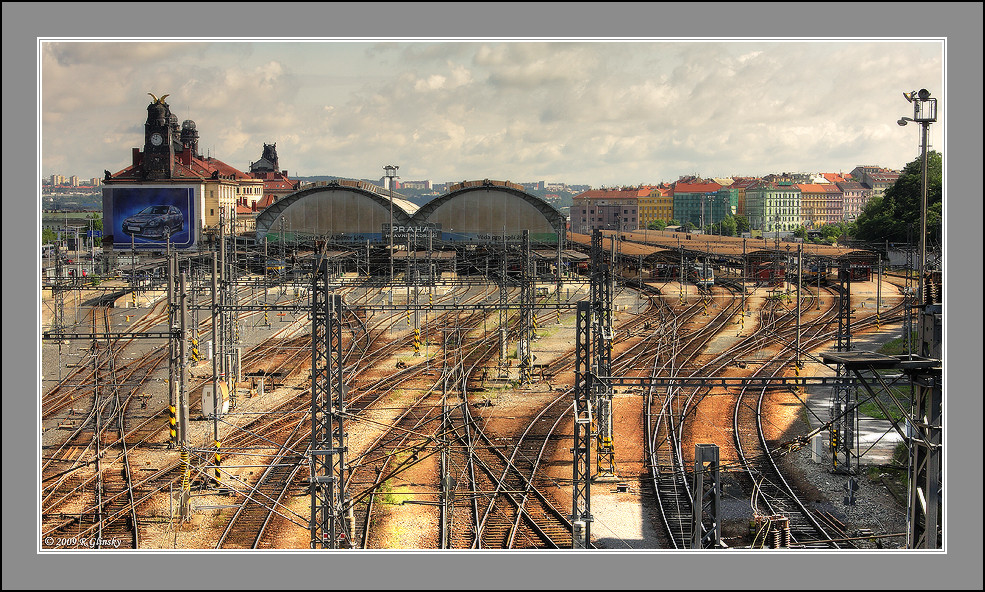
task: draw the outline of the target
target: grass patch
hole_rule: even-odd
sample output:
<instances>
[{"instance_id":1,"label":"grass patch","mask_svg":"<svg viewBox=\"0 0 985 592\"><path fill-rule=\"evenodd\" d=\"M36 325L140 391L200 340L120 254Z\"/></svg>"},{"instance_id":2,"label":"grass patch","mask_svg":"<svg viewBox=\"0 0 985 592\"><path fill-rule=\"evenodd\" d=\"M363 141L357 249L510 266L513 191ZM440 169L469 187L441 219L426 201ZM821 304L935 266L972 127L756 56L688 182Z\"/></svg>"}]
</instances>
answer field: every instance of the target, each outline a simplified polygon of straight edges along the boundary
<instances>
[{"instance_id":1,"label":"grass patch","mask_svg":"<svg viewBox=\"0 0 985 592\"><path fill-rule=\"evenodd\" d=\"M858 409L861 414L874 419L899 421L905 417L894 405L890 404L883 405L890 414L891 418L886 416L876 403L870 401L859 405Z\"/></svg>"},{"instance_id":2,"label":"grass patch","mask_svg":"<svg viewBox=\"0 0 985 592\"><path fill-rule=\"evenodd\" d=\"M906 418L906 411L901 411L897 405L888 395L891 394L894 399L908 409L911 403L911 393L909 387L904 387L892 386L889 394L882 390L877 394L882 402L885 409L890 415L888 418L881 408L874 401L870 399L859 405L858 409L859 413L871 418L885 420L901 421Z\"/></svg>"},{"instance_id":3,"label":"grass patch","mask_svg":"<svg viewBox=\"0 0 985 592\"><path fill-rule=\"evenodd\" d=\"M886 355L904 355L908 353L906 347L906 340L903 338L895 338L885 343L878 349L878 353ZM915 330L911 335L911 344L915 345L919 342L918 334Z\"/></svg>"}]
</instances>

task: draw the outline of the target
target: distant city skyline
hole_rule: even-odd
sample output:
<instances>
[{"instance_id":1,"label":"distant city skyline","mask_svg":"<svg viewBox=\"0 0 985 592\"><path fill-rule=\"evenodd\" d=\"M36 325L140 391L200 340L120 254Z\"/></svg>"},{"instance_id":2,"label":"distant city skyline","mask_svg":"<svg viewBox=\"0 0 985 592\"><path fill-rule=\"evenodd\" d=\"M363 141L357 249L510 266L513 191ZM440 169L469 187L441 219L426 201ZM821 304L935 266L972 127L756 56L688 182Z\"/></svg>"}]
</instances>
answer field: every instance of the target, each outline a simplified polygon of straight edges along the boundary
<instances>
[{"instance_id":1,"label":"distant city skyline","mask_svg":"<svg viewBox=\"0 0 985 592\"><path fill-rule=\"evenodd\" d=\"M692 173L703 177L759 176L781 172L839 172L864 163L899 169L918 155L915 130L896 126L896 120L911 111L901 92L927 87L940 101L940 122L930 130L934 147L942 144L945 113L943 40L736 40L410 41L371 40L349 41L59 41L39 41L41 173L88 178L127 167L132 149L142 147L148 94L165 95L178 120L194 119L202 136L200 150L244 171L260 157L264 143L276 143L281 165L292 177L324 175L371 179L381 177L384 164L397 164L402 178L440 183L485 178L525 182L542 180L599 187L667 182Z\"/></svg>"}]
</instances>

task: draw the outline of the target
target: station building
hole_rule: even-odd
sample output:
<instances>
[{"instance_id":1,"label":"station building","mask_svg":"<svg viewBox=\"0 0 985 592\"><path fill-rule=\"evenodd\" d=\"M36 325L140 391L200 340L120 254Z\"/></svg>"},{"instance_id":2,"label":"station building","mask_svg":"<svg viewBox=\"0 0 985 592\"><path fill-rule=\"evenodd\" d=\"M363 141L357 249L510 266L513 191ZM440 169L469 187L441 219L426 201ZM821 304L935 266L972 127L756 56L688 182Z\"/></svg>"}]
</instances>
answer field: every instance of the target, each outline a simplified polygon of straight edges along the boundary
<instances>
[{"instance_id":1,"label":"station building","mask_svg":"<svg viewBox=\"0 0 985 592\"><path fill-rule=\"evenodd\" d=\"M207 234L215 231L222 219L233 220L236 216L237 204L258 202L264 197L264 180L250 175L213 157L203 157L198 150L199 135L195 121L187 120L180 125L165 100L167 94L158 99L152 95L154 100L147 107L143 148L132 148L132 160L129 166L115 173L105 171L103 188L104 247L149 250L162 250L168 246L179 249L192 249Z\"/></svg>"}]
</instances>

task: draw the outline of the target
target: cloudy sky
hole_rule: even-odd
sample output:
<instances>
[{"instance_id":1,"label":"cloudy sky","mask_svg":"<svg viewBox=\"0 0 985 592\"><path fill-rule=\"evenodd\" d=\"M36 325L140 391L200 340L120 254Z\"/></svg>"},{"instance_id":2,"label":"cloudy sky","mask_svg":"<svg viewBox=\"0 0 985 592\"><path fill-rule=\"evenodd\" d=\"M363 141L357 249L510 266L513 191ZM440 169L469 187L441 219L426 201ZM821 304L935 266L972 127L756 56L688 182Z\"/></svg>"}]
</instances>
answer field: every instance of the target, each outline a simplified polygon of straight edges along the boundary
<instances>
[{"instance_id":1,"label":"cloudy sky","mask_svg":"<svg viewBox=\"0 0 985 592\"><path fill-rule=\"evenodd\" d=\"M541 180L603 186L671 181L689 173L710 176L759 175L782 171L837 172L865 163L900 168L918 155L919 132L914 126L899 128L897 118L913 114L901 92L925 88L941 98L944 93L944 45L941 40L615 39L558 41L474 39L460 40L155 40L112 41L43 39L39 42L41 174L100 176L105 168L115 173L129 164L131 148L142 146L148 94L165 95L178 120L194 119L200 132L200 150L243 170L260 157L263 143L276 143L281 166L293 176L326 175L371 179L381 177L383 165L396 164L402 180L456 181L489 178L519 182ZM941 99L941 124L932 127L932 144L941 145L946 101Z\"/></svg>"}]
</instances>

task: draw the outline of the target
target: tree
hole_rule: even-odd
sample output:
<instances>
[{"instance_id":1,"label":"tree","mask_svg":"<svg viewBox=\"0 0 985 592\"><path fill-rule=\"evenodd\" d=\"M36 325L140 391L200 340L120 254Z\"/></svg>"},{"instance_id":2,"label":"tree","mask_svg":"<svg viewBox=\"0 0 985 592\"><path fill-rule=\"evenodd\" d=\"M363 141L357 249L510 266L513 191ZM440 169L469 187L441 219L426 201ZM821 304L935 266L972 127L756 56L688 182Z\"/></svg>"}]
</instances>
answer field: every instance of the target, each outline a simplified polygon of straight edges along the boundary
<instances>
[{"instance_id":1,"label":"tree","mask_svg":"<svg viewBox=\"0 0 985 592\"><path fill-rule=\"evenodd\" d=\"M807 230L802 224L793 230L793 234L796 238L805 239L807 235Z\"/></svg>"},{"instance_id":2,"label":"tree","mask_svg":"<svg viewBox=\"0 0 985 592\"><path fill-rule=\"evenodd\" d=\"M856 222L856 237L863 240L900 242L908 240L908 235L916 243L919 239L918 232L912 234L912 229L919 228L921 216L921 203L922 181L921 175L922 157L919 157L907 164L895 183L887 189L883 197L870 200ZM928 235L932 237L940 234L942 222L942 154L931 150L928 154L927 196L927 223Z\"/></svg>"},{"instance_id":3,"label":"tree","mask_svg":"<svg viewBox=\"0 0 985 592\"><path fill-rule=\"evenodd\" d=\"M736 226L736 233L741 234L750 231L750 225L746 216L742 215L733 216Z\"/></svg>"},{"instance_id":4,"label":"tree","mask_svg":"<svg viewBox=\"0 0 985 592\"><path fill-rule=\"evenodd\" d=\"M708 234L730 236L734 236L736 224L731 215L728 215L719 222L707 225L704 229L705 233Z\"/></svg>"},{"instance_id":5,"label":"tree","mask_svg":"<svg viewBox=\"0 0 985 592\"><path fill-rule=\"evenodd\" d=\"M732 215L728 215L721 221L720 226L720 234L727 236L735 236L737 231L737 222Z\"/></svg>"},{"instance_id":6,"label":"tree","mask_svg":"<svg viewBox=\"0 0 985 592\"><path fill-rule=\"evenodd\" d=\"M854 225L845 223L826 224L820 227L822 241L829 244L836 243L841 236L853 236L855 233Z\"/></svg>"}]
</instances>

